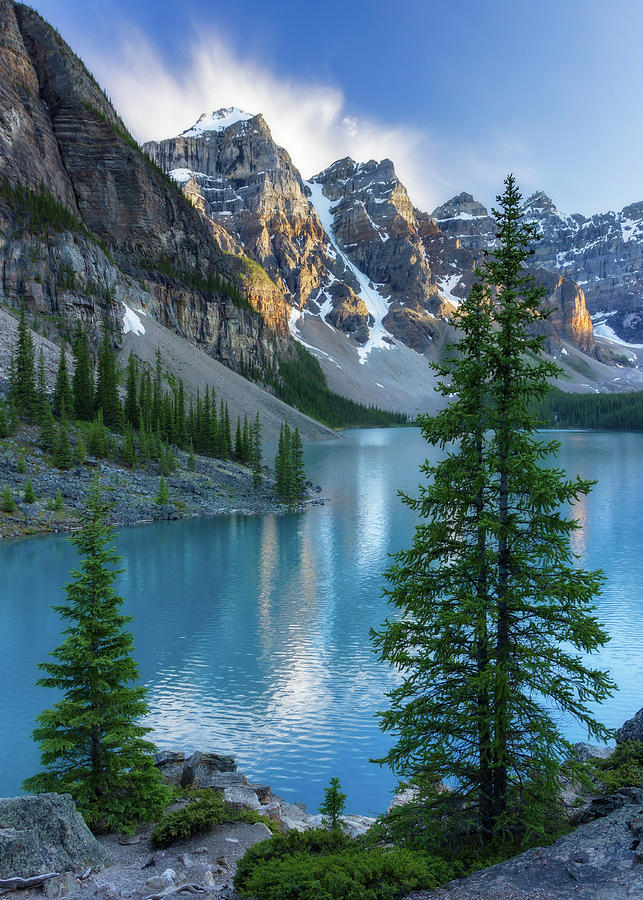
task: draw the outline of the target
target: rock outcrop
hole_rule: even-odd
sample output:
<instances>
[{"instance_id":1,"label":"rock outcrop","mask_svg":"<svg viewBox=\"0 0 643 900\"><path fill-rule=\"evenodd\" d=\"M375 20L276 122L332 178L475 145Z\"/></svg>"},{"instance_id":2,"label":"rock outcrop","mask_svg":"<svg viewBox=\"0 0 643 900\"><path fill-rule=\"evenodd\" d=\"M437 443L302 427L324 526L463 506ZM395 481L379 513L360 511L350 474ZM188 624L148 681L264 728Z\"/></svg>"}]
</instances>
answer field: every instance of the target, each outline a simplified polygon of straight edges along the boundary
<instances>
[{"instance_id":1,"label":"rock outcrop","mask_svg":"<svg viewBox=\"0 0 643 900\"><path fill-rule=\"evenodd\" d=\"M628 740L643 741L643 707L630 719L626 721L616 733L616 740L618 744Z\"/></svg>"},{"instance_id":2,"label":"rock outcrop","mask_svg":"<svg viewBox=\"0 0 643 900\"><path fill-rule=\"evenodd\" d=\"M234 757L197 751L189 756L181 751L161 751L156 758L156 765L166 781L176 786L214 789L222 792L224 800L238 808L254 810L280 824L283 831L304 831L322 826L322 815L307 815L304 804L293 804L274 794L269 786L250 783L244 775L238 772ZM352 836L363 834L375 820L367 816L347 815L343 817L343 829Z\"/></svg>"},{"instance_id":3,"label":"rock outcrop","mask_svg":"<svg viewBox=\"0 0 643 900\"><path fill-rule=\"evenodd\" d=\"M53 793L0 799L0 878L30 877L46 873L71 871L90 866L99 868L110 864L110 857L91 833L75 805L70 795Z\"/></svg>"},{"instance_id":4,"label":"rock outcrop","mask_svg":"<svg viewBox=\"0 0 643 900\"><path fill-rule=\"evenodd\" d=\"M548 847L534 849L433 891L421 891L408 896L407 900L515 900L623 900L643 896L643 791L639 791L630 801L605 817L581 826Z\"/></svg>"}]
</instances>

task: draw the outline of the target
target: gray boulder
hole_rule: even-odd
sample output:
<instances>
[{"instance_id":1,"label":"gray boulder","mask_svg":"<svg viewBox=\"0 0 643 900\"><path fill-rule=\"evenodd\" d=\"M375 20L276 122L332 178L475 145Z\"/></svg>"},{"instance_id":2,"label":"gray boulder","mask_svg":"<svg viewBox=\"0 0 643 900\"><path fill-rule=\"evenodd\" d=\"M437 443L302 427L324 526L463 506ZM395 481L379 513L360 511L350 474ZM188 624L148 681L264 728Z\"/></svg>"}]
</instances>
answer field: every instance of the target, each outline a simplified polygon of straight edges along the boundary
<instances>
[{"instance_id":1,"label":"gray boulder","mask_svg":"<svg viewBox=\"0 0 643 900\"><path fill-rule=\"evenodd\" d=\"M230 756L207 752L195 751L188 759L182 751L162 751L156 755L155 764L166 781L173 784L185 787L223 789L230 784L244 783L243 777L236 774L236 766L234 758Z\"/></svg>"},{"instance_id":2,"label":"gray boulder","mask_svg":"<svg viewBox=\"0 0 643 900\"><path fill-rule=\"evenodd\" d=\"M626 721L620 729L616 733L616 742L619 744L627 740L643 741L643 708L641 708L632 718Z\"/></svg>"},{"instance_id":3,"label":"gray boulder","mask_svg":"<svg viewBox=\"0 0 643 900\"><path fill-rule=\"evenodd\" d=\"M111 863L109 856L90 832L70 795L49 793L30 796L0 799L0 878L21 877L26 878L49 872L65 872L89 866L102 867Z\"/></svg>"},{"instance_id":4,"label":"gray boulder","mask_svg":"<svg viewBox=\"0 0 643 900\"><path fill-rule=\"evenodd\" d=\"M613 752L613 748L593 745L585 742L579 742L574 745L574 753L577 759L581 762L585 762L591 759L607 759Z\"/></svg>"}]
</instances>

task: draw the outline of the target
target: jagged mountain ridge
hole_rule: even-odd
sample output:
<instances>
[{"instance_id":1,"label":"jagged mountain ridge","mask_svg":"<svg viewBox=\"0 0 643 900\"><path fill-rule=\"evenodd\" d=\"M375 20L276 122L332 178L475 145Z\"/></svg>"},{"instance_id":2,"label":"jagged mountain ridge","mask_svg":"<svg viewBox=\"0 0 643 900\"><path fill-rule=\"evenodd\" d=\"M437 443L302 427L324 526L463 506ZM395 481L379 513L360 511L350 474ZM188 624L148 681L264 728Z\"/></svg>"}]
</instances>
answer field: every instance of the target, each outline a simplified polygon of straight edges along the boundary
<instances>
[{"instance_id":1,"label":"jagged mountain ridge","mask_svg":"<svg viewBox=\"0 0 643 900\"><path fill-rule=\"evenodd\" d=\"M635 344L643 341L643 202L630 204L619 212L608 212L586 217L580 214L563 215L544 191L538 191L526 199L524 209L526 216L537 224L540 238L534 247L534 262L543 268L575 281L584 292L588 309L600 335L610 338L615 335L623 341ZM433 215L443 233L458 241L463 250L476 251L493 245L493 222L484 206L473 199L470 194L462 193L434 211Z\"/></svg>"},{"instance_id":2,"label":"jagged mountain ridge","mask_svg":"<svg viewBox=\"0 0 643 900\"><path fill-rule=\"evenodd\" d=\"M346 335L363 364L372 349L388 349L400 343L422 354L436 354L447 333L449 317L469 286L478 251L493 242L492 224L484 208L467 195L459 197L458 215L469 215L473 224L470 242L463 246L431 216L414 207L390 160L357 163L350 158L340 159L305 184L286 151L276 145L263 117L230 108L206 114L178 137L143 145L152 158L176 180L190 199L207 216L222 247L235 246L258 261L282 290L290 307L292 332L302 340L301 321L312 315ZM591 355L594 351L591 321L585 310L583 292L565 278L553 280L547 272L536 273L550 293L550 303L558 309L544 329L551 350L564 338ZM479 218L490 224L487 236L480 231ZM458 283L461 287L459 295L451 289ZM445 206L444 219L451 214Z\"/></svg>"}]
</instances>

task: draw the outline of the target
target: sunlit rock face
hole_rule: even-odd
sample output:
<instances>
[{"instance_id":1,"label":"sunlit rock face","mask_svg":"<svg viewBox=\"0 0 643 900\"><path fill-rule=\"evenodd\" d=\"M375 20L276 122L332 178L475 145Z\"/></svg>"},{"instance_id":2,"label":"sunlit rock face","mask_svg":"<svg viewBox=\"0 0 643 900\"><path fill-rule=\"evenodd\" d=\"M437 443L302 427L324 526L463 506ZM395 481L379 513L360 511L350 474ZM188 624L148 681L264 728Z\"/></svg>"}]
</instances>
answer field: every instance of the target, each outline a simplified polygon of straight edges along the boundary
<instances>
[{"instance_id":1,"label":"sunlit rock face","mask_svg":"<svg viewBox=\"0 0 643 900\"><path fill-rule=\"evenodd\" d=\"M543 267L577 281L584 292L589 310L596 326L606 325L623 340L634 343L643 343L643 202L634 203L617 212L610 211L587 218L578 214L567 216L560 213L550 199L540 191L528 199L525 208L526 214L539 225L541 239L535 248L535 260Z\"/></svg>"},{"instance_id":2,"label":"sunlit rock face","mask_svg":"<svg viewBox=\"0 0 643 900\"><path fill-rule=\"evenodd\" d=\"M287 350L287 338L276 336L265 320L216 291L191 288L188 281L161 275L155 265L162 260L203 279L217 271L235 280L237 273L215 239L213 228L138 148L98 85L59 35L34 11L25 6L0 0L0 176L38 192L42 184L77 220L74 226L60 222L54 227L30 234L20 224L20 211L12 201L0 198L0 259L2 274L0 298L15 305L24 300L29 310L60 315L67 320L81 320L91 333L107 318L118 328L124 305L143 307L161 322L236 368L240 363L260 365ZM254 296L256 304L268 303L267 290Z\"/></svg>"},{"instance_id":3,"label":"sunlit rock face","mask_svg":"<svg viewBox=\"0 0 643 900\"><path fill-rule=\"evenodd\" d=\"M216 225L215 237L226 250L234 248L260 263L291 305L302 306L331 274L342 275L326 248L327 241L318 218L310 208L301 177L286 151L275 143L262 115L252 116L239 110L227 109L202 116L198 123L178 137L145 144L144 148L155 161L176 180L190 200Z\"/></svg>"},{"instance_id":4,"label":"sunlit rock face","mask_svg":"<svg viewBox=\"0 0 643 900\"><path fill-rule=\"evenodd\" d=\"M471 287L473 271L482 251L494 245L495 236L493 220L483 205L464 192L429 214L415 208L390 159L360 163L347 157L339 160L305 184L286 151L274 142L264 117L229 108L203 114L197 123L175 138L144 145L147 152L181 187L186 196L209 220L215 239L226 252L246 255L259 262L286 299L256 300L272 327L283 328L288 309L314 316L343 333L366 356L372 347L393 346L396 339L423 354L440 342L451 314ZM584 310L582 290L572 305L567 298L574 289L545 278L552 295L550 305L566 299L546 329L555 344L564 337L592 353L591 321Z\"/></svg>"}]
</instances>

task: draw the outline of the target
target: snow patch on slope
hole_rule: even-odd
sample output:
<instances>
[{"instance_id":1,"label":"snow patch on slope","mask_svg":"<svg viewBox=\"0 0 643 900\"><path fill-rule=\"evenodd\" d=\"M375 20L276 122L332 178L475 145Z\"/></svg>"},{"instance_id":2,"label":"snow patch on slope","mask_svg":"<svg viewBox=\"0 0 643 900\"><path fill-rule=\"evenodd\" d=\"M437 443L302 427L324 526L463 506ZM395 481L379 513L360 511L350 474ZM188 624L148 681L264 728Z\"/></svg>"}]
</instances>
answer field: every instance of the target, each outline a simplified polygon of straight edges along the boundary
<instances>
[{"instance_id":1,"label":"snow patch on slope","mask_svg":"<svg viewBox=\"0 0 643 900\"><path fill-rule=\"evenodd\" d=\"M603 322L603 324L594 325L594 334L600 337L605 338L626 348L637 349L643 349L643 344L629 343L620 338L612 328Z\"/></svg>"},{"instance_id":2,"label":"snow patch on slope","mask_svg":"<svg viewBox=\"0 0 643 900\"><path fill-rule=\"evenodd\" d=\"M335 251L354 275L359 285L359 290L357 294L364 302L369 312L375 320L373 325L369 327L369 338L365 345L358 349L360 363L364 364L371 350L375 348L391 349L393 345L393 340L381 322L389 311L388 302L377 290L372 287L369 278L354 265L340 247L335 236L333 228L334 217L331 211L332 201L323 195L323 186L316 182L310 181L306 183L311 192L310 201L319 216L322 226L328 237Z\"/></svg>"},{"instance_id":3,"label":"snow patch on slope","mask_svg":"<svg viewBox=\"0 0 643 900\"><path fill-rule=\"evenodd\" d=\"M441 295L455 306L458 307L462 302L462 298L455 296L452 292L453 290L461 280L461 274L452 274L444 277L440 279L436 279L437 284Z\"/></svg>"},{"instance_id":4,"label":"snow patch on slope","mask_svg":"<svg viewBox=\"0 0 643 900\"><path fill-rule=\"evenodd\" d=\"M138 314L124 303L125 313L123 316L123 333L126 334L131 332L135 335L141 335L145 334L145 329Z\"/></svg>"}]
</instances>

